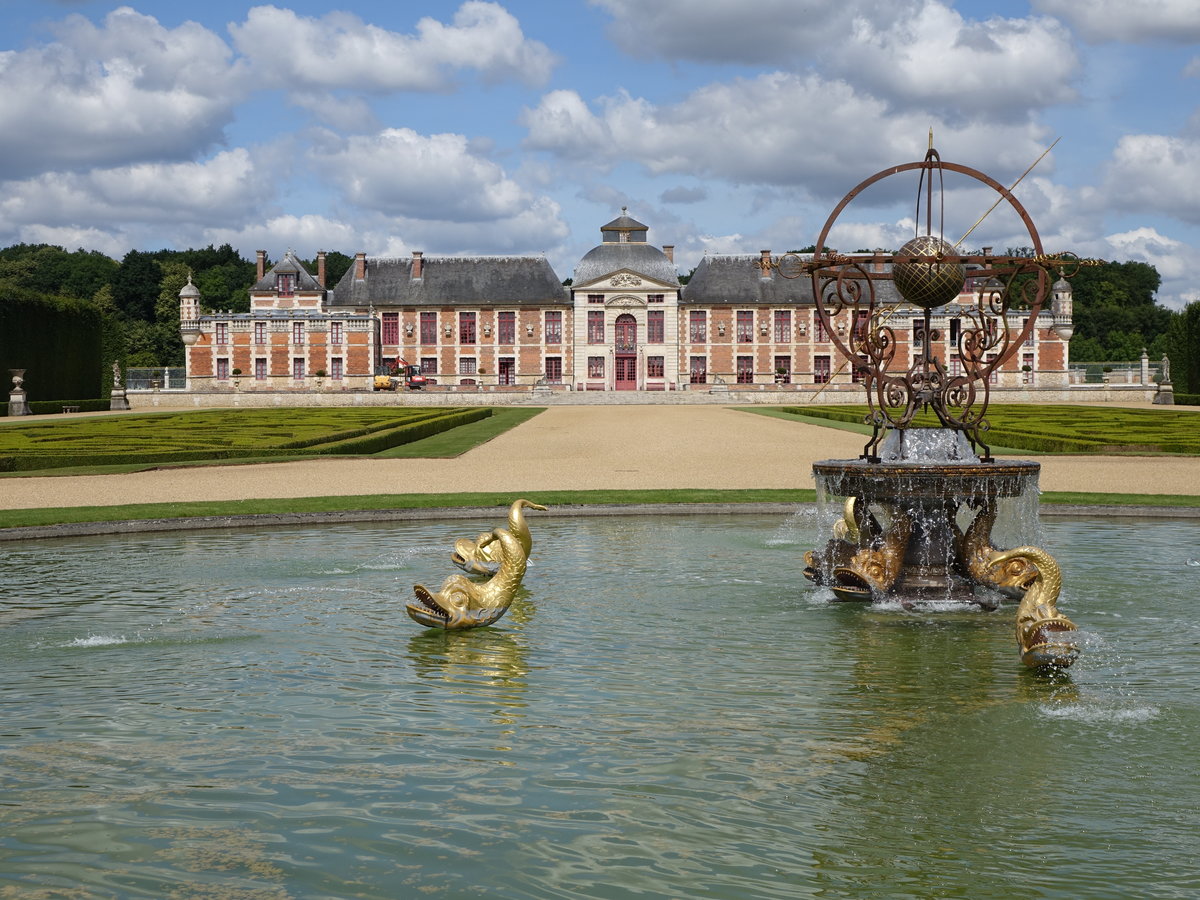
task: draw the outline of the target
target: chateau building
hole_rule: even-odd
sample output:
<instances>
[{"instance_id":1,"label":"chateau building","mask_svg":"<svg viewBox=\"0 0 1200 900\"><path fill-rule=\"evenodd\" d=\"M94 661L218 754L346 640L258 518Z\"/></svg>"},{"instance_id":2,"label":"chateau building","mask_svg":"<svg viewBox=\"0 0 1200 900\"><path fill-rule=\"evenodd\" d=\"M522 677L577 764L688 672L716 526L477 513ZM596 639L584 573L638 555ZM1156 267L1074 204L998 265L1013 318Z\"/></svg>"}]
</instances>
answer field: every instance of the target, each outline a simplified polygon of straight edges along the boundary
<instances>
[{"instance_id":1,"label":"chateau building","mask_svg":"<svg viewBox=\"0 0 1200 900\"><path fill-rule=\"evenodd\" d=\"M402 364L418 365L434 390L549 391L692 390L722 385L745 390L815 391L857 379L852 367L840 365L836 349L815 307L809 278L785 278L770 264L772 255L706 255L685 286L679 282L671 246L655 247L647 242L648 227L623 213L601 228L602 241L578 262L569 288L542 257L426 257L419 251L404 259L374 258L360 252L336 286L325 284L324 253L318 255L316 275L309 273L290 250L268 271L261 250L248 313L201 312L199 291L190 283L180 293L181 332L186 346L187 386L192 391L359 391L371 389L373 377ZM1066 388L1072 313L1070 286L1060 279L1024 345L992 379L1000 387ZM932 351L951 375L961 370L957 346L976 301L971 277L958 301L934 311ZM899 301L889 280L876 282L898 342L898 360L911 363L922 350L923 311ZM864 325L843 312L831 322L839 336ZM1007 326L1019 334L1026 320L1014 311ZM882 272L883 261L866 255L862 264Z\"/></svg>"}]
</instances>

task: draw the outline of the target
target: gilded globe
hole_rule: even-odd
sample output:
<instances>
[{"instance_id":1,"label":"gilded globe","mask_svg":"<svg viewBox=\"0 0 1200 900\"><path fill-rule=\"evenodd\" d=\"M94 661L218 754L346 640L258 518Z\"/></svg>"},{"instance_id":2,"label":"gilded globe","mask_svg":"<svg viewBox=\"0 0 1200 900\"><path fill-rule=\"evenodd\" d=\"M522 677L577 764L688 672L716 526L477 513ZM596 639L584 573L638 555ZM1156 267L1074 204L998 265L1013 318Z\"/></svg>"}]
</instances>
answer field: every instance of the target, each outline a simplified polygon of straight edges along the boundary
<instances>
[{"instance_id":1,"label":"gilded globe","mask_svg":"<svg viewBox=\"0 0 1200 900\"><path fill-rule=\"evenodd\" d=\"M897 290L906 301L923 308L930 309L945 305L959 295L965 283L965 268L960 264L932 262L897 263L893 268L893 280ZM920 235L905 243L895 255L900 256L935 256L940 255L957 256L956 248L943 239L930 235Z\"/></svg>"}]
</instances>

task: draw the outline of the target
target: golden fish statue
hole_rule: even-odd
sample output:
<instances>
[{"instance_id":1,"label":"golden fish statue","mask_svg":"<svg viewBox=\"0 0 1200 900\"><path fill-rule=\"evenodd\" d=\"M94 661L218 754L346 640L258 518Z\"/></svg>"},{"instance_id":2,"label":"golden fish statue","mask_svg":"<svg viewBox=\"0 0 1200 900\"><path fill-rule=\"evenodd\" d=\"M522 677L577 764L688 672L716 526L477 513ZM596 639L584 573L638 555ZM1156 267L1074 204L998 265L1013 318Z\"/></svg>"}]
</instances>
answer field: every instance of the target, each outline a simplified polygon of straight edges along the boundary
<instances>
[{"instance_id":1,"label":"golden fish statue","mask_svg":"<svg viewBox=\"0 0 1200 900\"><path fill-rule=\"evenodd\" d=\"M455 542L451 557L454 564L469 574L491 576L495 574L499 565L498 545L491 539L492 532L484 532L473 540L465 538L459 539ZM508 518L508 531L521 543L526 557L530 556L532 545L531 534L523 512L525 508L545 511L547 507L525 499L518 499L510 507Z\"/></svg>"},{"instance_id":2,"label":"golden fish statue","mask_svg":"<svg viewBox=\"0 0 1200 900\"><path fill-rule=\"evenodd\" d=\"M428 627L455 630L491 625L506 613L522 583L527 564L527 553L521 542L507 529L497 528L480 538L480 545L487 548L496 544L497 572L485 582L474 581L461 574L449 575L436 593L419 584L414 586L416 601L409 601L405 608L413 620Z\"/></svg>"},{"instance_id":3,"label":"golden fish statue","mask_svg":"<svg viewBox=\"0 0 1200 900\"><path fill-rule=\"evenodd\" d=\"M1016 636L1022 661L1031 668L1068 668L1079 655L1079 648L1071 633L1077 632L1077 626L1057 611L1056 604L1061 588L1061 574L1059 566L1052 556L1040 548L1026 546L992 554L990 567L1006 566L1017 559L1031 565L1033 571L1024 582L1024 594L1018 606L1016 624Z\"/></svg>"},{"instance_id":4,"label":"golden fish statue","mask_svg":"<svg viewBox=\"0 0 1200 900\"><path fill-rule=\"evenodd\" d=\"M975 584L987 586L1015 599L1020 599L1024 592L1025 586L1037 573L1036 566L1023 556L1016 556L1006 561L997 572L992 563L994 555L1003 551L991 544L991 532L996 520L997 510L994 500L986 501L966 531L957 535L957 556L962 574Z\"/></svg>"},{"instance_id":5,"label":"golden fish statue","mask_svg":"<svg viewBox=\"0 0 1200 900\"><path fill-rule=\"evenodd\" d=\"M804 556L806 566L803 574L816 584L828 584L840 600L867 600L891 590L900 574L904 556L912 531L912 519L899 507L889 507L891 522L886 531L871 512L867 503L856 497L848 497L845 502L842 516L833 525L832 538L821 552L807 551Z\"/></svg>"}]
</instances>

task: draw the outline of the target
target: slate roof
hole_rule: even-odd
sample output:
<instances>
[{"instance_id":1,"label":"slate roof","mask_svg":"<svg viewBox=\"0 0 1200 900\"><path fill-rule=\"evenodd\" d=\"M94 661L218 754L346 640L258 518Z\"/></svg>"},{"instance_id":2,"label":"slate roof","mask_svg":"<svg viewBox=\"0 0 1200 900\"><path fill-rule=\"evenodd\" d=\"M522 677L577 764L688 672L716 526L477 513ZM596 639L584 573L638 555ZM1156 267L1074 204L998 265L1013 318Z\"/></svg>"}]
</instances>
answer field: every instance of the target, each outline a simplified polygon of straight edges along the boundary
<instances>
[{"instance_id":1,"label":"slate roof","mask_svg":"<svg viewBox=\"0 0 1200 900\"><path fill-rule=\"evenodd\" d=\"M811 279L806 274L796 278L786 278L774 270L769 278L763 278L758 255L709 255L704 257L681 292L680 304L731 305L815 305ZM897 302L899 298L890 279L874 280L877 303L886 304Z\"/></svg>"},{"instance_id":2,"label":"slate roof","mask_svg":"<svg viewBox=\"0 0 1200 900\"><path fill-rule=\"evenodd\" d=\"M331 306L384 306L503 305L507 306L569 304L569 293L546 259L541 257L426 257L422 259L422 278L412 279L412 259L366 258L366 279L355 279L356 264L352 265L334 288Z\"/></svg>"},{"instance_id":3,"label":"slate roof","mask_svg":"<svg viewBox=\"0 0 1200 900\"><path fill-rule=\"evenodd\" d=\"M601 227L602 241L607 242L621 242L621 233L626 235L625 242L645 242L647 238L648 227L629 216L623 207L622 215Z\"/></svg>"},{"instance_id":4,"label":"slate roof","mask_svg":"<svg viewBox=\"0 0 1200 900\"><path fill-rule=\"evenodd\" d=\"M264 276L249 289L253 291L274 291L276 287L276 274L296 274L295 290L304 292L311 291L323 291L324 289L299 261L292 250L288 250L280 261L275 264Z\"/></svg>"},{"instance_id":5,"label":"slate roof","mask_svg":"<svg viewBox=\"0 0 1200 900\"><path fill-rule=\"evenodd\" d=\"M614 273L626 270L668 285L678 285L678 278L675 266L660 249L649 244L637 242L606 242L595 247L582 257L574 270L573 285L577 288Z\"/></svg>"}]
</instances>

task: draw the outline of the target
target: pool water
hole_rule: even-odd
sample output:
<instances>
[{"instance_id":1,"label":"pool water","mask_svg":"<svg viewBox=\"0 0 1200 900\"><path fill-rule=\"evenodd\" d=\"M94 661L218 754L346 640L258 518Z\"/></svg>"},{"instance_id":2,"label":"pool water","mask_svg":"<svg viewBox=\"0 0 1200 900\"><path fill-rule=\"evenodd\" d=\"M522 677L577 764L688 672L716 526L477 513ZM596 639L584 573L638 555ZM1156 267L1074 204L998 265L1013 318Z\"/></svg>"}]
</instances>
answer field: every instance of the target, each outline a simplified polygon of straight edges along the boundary
<instances>
[{"instance_id":1,"label":"pool water","mask_svg":"<svg viewBox=\"0 0 1200 900\"><path fill-rule=\"evenodd\" d=\"M516 898L1182 898L1200 895L1200 787L1195 744L1200 732L1200 628L1194 601L1200 582L1200 524L1188 521L1044 520L1041 538L1065 571L1060 608L1083 629L1085 652L1067 675L1052 680L1025 670L1016 655L1012 603L993 614L949 603L920 611L836 603L801 577L802 553L825 539L811 510L791 516L530 518L535 544L523 595L496 627L449 634L418 627L402 609L416 581L435 588L448 573L451 543L503 520L191 532L22 542L4 546L0 611L0 897L293 898L501 897Z\"/></svg>"}]
</instances>

